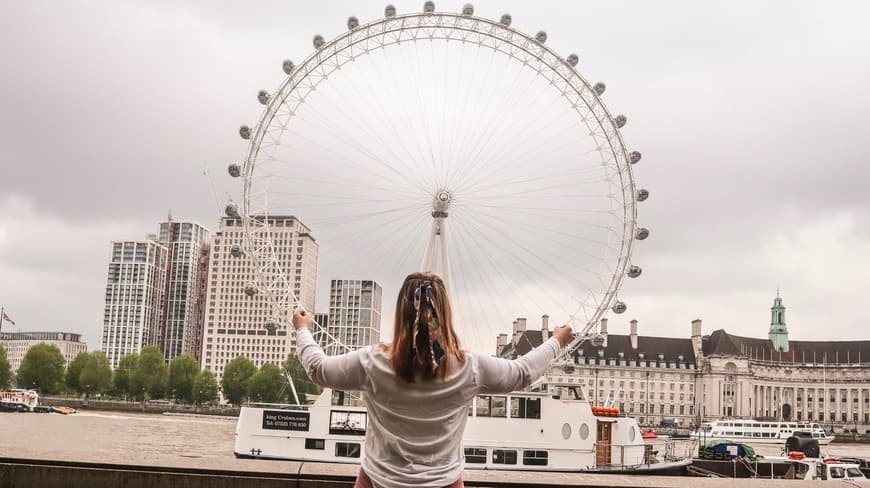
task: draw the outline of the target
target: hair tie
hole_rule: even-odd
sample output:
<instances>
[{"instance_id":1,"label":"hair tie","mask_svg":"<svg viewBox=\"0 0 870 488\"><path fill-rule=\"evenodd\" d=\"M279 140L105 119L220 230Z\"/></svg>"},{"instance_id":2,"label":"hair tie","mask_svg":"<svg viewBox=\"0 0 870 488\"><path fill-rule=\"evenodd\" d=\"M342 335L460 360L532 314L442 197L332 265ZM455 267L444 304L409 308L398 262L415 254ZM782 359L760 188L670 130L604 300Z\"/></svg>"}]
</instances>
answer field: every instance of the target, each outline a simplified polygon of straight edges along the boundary
<instances>
[{"instance_id":1,"label":"hair tie","mask_svg":"<svg viewBox=\"0 0 870 488\"><path fill-rule=\"evenodd\" d=\"M415 289L414 298L414 304L416 313L412 346L412 350L416 356L417 342L422 305L428 305L434 316L432 280L423 280L419 286ZM431 320L427 322L429 342L429 351L432 363L432 367L433 371L437 369L444 354L443 349L438 341L440 338L440 324L435 320Z\"/></svg>"}]
</instances>

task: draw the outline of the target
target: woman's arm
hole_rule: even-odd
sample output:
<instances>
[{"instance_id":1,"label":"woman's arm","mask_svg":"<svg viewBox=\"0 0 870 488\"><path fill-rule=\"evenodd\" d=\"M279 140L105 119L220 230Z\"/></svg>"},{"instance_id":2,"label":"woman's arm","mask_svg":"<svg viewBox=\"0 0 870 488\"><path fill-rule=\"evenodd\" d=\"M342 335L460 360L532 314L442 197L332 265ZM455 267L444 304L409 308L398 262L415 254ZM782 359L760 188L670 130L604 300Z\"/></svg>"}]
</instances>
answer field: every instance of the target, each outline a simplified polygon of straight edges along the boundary
<instances>
[{"instance_id":1,"label":"woman's arm","mask_svg":"<svg viewBox=\"0 0 870 488\"><path fill-rule=\"evenodd\" d=\"M553 336L535 349L515 360L510 360L482 355L478 355L478 386L481 393L507 393L524 388L543 375L548 365L559 354L561 347L565 347L572 337L572 329L566 325L556 329Z\"/></svg>"},{"instance_id":2,"label":"woman's arm","mask_svg":"<svg viewBox=\"0 0 870 488\"><path fill-rule=\"evenodd\" d=\"M365 350L359 350L337 356L326 356L322 349L314 340L310 331L306 328L298 328L296 335L296 353L310 379L321 386L344 390L358 390L362 389L366 377L360 356Z\"/></svg>"},{"instance_id":3,"label":"woman's arm","mask_svg":"<svg viewBox=\"0 0 870 488\"><path fill-rule=\"evenodd\" d=\"M529 385L544 373L548 365L556 356L560 349L558 341L552 337L532 351L515 360L511 360L482 355L478 355L478 384L481 393L507 393L521 389Z\"/></svg>"}]
</instances>

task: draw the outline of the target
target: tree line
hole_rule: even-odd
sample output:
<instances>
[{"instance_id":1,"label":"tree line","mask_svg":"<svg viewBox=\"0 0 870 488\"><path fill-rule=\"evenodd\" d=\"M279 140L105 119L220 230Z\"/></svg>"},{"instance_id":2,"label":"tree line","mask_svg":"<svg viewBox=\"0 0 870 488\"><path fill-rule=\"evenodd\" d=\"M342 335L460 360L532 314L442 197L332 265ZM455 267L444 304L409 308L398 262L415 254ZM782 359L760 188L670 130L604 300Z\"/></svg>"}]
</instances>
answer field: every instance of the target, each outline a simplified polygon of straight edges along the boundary
<instances>
[{"instance_id":1,"label":"tree line","mask_svg":"<svg viewBox=\"0 0 870 488\"><path fill-rule=\"evenodd\" d=\"M158 346L147 346L138 353L132 353L122 357L113 372L103 351L80 352L66 368L62 353L56 345L41 343L30 348L23 358L17 374L12 374L6 352L0 345L0 389L12 386L37 390L43 393L70 393L88 396L98 395L140 401L152 399L169 399L188 404L216 404L222 391L225 400L235 405L248 401L264 403L295 402L285 374L292 377L300 400L304 402L306 393L319 394L321 389L309 380L301 365L291 352L281 366L265 363L259 370L252 361L243 356L238 356L226 365L220 386L211 371L200 368L195 358L188 354L178 355L167 364Z\"/></svg>"}]
</instances>

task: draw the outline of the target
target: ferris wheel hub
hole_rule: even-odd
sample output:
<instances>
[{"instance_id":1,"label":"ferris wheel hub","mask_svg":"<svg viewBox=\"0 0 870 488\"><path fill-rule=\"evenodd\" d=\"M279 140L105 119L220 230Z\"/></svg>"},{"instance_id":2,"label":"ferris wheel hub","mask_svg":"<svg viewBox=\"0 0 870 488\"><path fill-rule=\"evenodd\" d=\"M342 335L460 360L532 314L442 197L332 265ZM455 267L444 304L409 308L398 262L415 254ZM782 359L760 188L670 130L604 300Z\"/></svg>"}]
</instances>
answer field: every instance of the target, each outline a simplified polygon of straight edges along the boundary
<instances>
[{"instance_id":1,"label":"ferris wheel hub","mask_svg":"<svg viewBox=\"0 0 870 488\"><path fill-rule=\"evenodd\" d=\"M441 217L442 218L447 217L450 204L452 201L452 193L445 189L437 191L433 199L432 205L433 207L432 216L437 218Z\"/></svg>"}]
</instances>

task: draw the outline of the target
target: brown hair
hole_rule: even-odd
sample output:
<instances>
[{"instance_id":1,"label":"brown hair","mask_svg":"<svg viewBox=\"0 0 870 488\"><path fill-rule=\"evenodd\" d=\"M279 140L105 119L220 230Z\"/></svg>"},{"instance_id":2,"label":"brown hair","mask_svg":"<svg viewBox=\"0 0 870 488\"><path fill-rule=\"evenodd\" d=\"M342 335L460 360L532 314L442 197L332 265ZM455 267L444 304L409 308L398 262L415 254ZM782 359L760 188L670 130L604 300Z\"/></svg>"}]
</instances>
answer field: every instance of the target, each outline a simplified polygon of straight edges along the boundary
<instances>
[{"instance_id":1,"label":"brown hair","mask_svg":"<svg viewBox=\"0 0 870 488\"><path fill-rule=\"evenodd\" d=\"M397 299L393 339L392 344L384 347L391 352L391 362L397 375L407 382L422 380L443 379L449 374L454 358L460 363L464 363L465 356L453 327L451 309L445 286L441 278L430 272L417 272L407 276L401 288ZM422 299L420 306L420 316L416 348L413 347L414 337L414 326L417 314L414 303L416 290L427 280L432 282L432 306L425 305ZM441 335L438 341L444 354L438 367L433 369L433 360L429 345L429 324L434 320Z\"/></svg>"}]
</instances>

